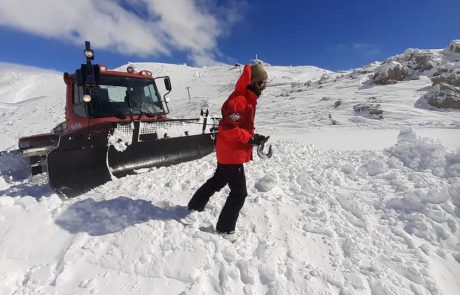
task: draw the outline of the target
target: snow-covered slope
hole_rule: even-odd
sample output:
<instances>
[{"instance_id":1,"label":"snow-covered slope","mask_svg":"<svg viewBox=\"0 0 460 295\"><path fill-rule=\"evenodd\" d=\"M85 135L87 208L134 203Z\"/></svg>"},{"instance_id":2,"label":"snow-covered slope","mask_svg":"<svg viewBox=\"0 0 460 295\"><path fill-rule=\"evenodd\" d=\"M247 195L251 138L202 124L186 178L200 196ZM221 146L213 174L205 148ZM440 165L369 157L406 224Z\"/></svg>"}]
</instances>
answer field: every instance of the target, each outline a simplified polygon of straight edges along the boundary
<instances>
[{"instance_id":1,"label":"snow-covered slope","mask_svg":"<svg viewBox=\"0 0 460 295\"><path fill-rule=\"evenodd\" d=\"M65 94L65 87L61 73L49 70L25 66L4 63L0 63L0 128L3 134L0 145L0 150L5 150L16 148L19 137L27 135L42 133L46 133L64 118Z\"/></svg>"},{"instance_id":2,"label":"snow-covered slope","mask_svg":"<svg viewBox=\"0 0 460 295\"><path fill-rule=\"evenodd\" d=\"M369 79L379 62L360 69L337 73L313 67L286 67L268 66L269 86L259 101L256 122L257 132L271 136L275 155L269 160L257 159L246 165L248 197L237 226L239 239L233 244L214 233L214 226L228 191L227 187L214 196L203 213L188 213L185 207L192 194L213 172L216 164L214 154L196 161L156 169L114 180L74 199L62 199L50 190L43 178L26 179L25 164L15 157L4 155L0 157L0 294L453 294L460 293L460 149L460 112L456 110L437 110L417 104L431 84L428 76L387 85L374 85ZM0 71L0 127L3 132L0 150L15 148L18 137L47 131L64 118L64 84L60 73L20 68L2 64ZM170 75L174 89L171 95L171 117L195 117L203 107L218 115L220 106L232 90L240 71L240 67L226 66L201 68L153 63L130 63L141 69L152 70L156 76Z\"/></svg>"}]
</instances>

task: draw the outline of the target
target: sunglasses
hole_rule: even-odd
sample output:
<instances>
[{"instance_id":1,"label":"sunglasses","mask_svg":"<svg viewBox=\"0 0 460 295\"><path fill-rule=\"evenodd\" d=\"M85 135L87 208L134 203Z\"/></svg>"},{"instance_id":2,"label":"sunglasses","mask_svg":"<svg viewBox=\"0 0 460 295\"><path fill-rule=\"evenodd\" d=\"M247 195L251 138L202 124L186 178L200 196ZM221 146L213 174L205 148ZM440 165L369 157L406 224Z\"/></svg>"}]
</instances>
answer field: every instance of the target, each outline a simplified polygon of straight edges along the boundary
<instances>
[{"instance_id":1,"label":"sunglasses","mask_svg":"<svg viewBox=\"0 0 460 295\"><path fill-rule=\"evenodd\" d=\"M257 84L256 85L259 87L261 87L261 88L266 86L267 82L268 81L259 81L255 83Z\"/></svg>"}]
</instances>

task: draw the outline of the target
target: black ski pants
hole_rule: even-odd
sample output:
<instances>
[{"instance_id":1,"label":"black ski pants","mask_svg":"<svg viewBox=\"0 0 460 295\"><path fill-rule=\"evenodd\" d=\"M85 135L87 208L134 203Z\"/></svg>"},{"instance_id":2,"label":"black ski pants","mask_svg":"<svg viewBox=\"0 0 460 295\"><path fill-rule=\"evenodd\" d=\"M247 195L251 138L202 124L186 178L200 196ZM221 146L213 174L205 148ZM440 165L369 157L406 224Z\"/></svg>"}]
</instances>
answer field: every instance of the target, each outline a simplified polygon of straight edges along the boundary
<instances>
[{"instance_id":1,"label":"black ski pants","mask_svg":"<svg viewBox=\"0 0 460 295\"><path fill-rule=\"evenodd\" d=\"M221 190L224 186L228 184L230 189L230 193L220 214L216 227L217 231L227 233L234 231L239 214L240 211L244 204L247 194L245 173L243 164L218 164L214 175L203 184L194 194L188 205L189 210L203 211L211 196L216 192Z\"/></svg>"}]
</instances>

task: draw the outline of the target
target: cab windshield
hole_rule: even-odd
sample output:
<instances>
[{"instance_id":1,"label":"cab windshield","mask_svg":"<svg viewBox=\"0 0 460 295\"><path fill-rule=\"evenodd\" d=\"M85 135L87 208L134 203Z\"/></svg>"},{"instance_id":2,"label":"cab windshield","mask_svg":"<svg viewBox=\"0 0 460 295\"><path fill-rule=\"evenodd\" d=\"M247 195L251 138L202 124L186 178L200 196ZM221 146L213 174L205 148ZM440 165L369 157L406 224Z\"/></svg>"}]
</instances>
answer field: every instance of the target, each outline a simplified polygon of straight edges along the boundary
<instances>
[{"instance_id":1,"label":"cab windshield","mask_svg":"<svg viewBox=\"0 0 460 295\"><path fill-rule=\"evenodd\" d=\"M147 79L106 75L101 75L98 85L90 89L91 98L92 98L89 108L90 115L94 117L100 117L111 116L126 117L130 116L130 106L133 115L138 115L142 114L151 115L157 115L165 113L164 107L154 81Z\"/></svg>"}]
</instances>

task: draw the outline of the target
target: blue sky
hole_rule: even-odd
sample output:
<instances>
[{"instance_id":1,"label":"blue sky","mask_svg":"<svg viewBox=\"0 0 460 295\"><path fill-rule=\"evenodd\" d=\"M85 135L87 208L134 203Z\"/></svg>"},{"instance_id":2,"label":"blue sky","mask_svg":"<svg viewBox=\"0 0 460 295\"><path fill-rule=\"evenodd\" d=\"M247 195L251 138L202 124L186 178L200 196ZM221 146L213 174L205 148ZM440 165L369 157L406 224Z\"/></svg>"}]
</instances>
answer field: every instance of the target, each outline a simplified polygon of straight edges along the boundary
<instances>
[{"instance_id":1,"label":"blue sky","mask_svg":"<svg viewBox=\"0 0 460 295\"><path fill-rule=\"evenodd\" d=\"M460 38L460 0L295 0L291 1L257 0L248 1L206 0L91 0L69 1L45 0L0 0L0 35L2 42L0 49L0 61L50 68L62 71L72 71L81 63L84 40L90 40L96 51L96 61L113 68L131 61L149 61L196 65L208 65L218 62L229 63L246 63L257 54L262 59L274 65L312 65L332 70L351 69L401 53L407 48L446 48L451 40Z\"/></svg>"}]
</instances>

